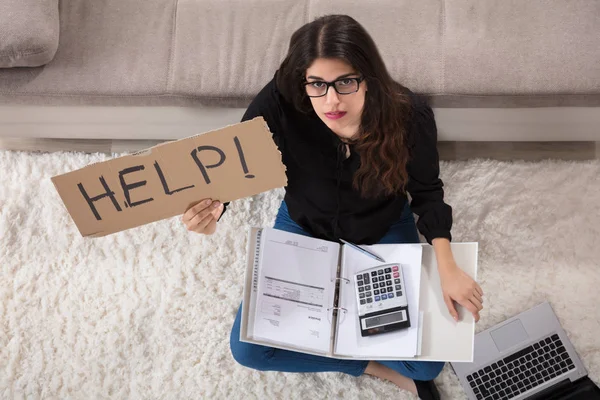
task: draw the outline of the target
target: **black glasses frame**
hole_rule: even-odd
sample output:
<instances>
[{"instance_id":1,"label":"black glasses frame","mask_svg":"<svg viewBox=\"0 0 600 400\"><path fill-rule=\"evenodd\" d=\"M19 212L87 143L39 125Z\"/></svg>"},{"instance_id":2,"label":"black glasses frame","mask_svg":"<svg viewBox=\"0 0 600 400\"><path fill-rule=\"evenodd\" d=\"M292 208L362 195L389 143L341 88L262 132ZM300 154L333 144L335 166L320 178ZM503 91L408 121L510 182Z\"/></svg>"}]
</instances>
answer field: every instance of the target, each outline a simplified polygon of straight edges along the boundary
<instances>
[{"instance_id":1,"label":"black glasses frame","mask_svg":"<svg viewBox=\"0 0 600 400\"><path fill-rule=\"evenodd\" d=\"M350 77L341 78L331 82L322 81L318 81L306 82L303 84L305 91L308 97L315 98L326 96L330 87L333 87L336 92L340 95L345 95L355 93L360 89L360 83L365 79L364 75L359 77L355 77L349 78ZM345 80L355 80L357 83L357 88L355 91L346 93L340 93L336 87L335 88L335 83L341 81ZM309 95L306 91L306 86L315 83L322 83L326 85L326 89L324 94L316 96Z\"/></svg>"}]
</instances>

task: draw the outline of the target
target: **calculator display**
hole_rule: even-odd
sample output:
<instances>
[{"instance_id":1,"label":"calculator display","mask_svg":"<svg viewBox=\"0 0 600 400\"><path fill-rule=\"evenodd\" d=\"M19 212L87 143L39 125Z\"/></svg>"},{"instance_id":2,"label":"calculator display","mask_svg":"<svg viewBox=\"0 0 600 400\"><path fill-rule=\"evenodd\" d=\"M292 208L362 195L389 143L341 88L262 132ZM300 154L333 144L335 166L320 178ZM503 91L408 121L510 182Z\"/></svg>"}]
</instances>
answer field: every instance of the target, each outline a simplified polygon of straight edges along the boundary
<instances>
[{"instance_id":1,"label":"calculator display","mask_svg":"<svg viewBox=\"0 0 600 400\"><path fill-rule=\"evenodd\" d=\"M367 329L372 327L377 326L384 324L388 324L405 320L405 317L403 316L403 312L396 312L366 319L365 324Z\"/></svg>"}]
</instances>

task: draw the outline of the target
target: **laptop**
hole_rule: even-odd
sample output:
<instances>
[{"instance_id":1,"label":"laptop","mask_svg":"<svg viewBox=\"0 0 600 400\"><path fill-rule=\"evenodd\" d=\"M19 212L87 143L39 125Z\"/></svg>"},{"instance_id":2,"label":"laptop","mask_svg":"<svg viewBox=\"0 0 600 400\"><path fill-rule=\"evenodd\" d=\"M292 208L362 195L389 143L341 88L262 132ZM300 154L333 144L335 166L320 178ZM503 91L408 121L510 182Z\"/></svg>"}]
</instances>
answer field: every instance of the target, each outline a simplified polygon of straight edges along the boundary
<instances>
[{"instance_id":1,"label":"laptop","mask_svg":"<svg viewBox=\"0 0 600 400\"><path fill-rule=\"evenodd\" d=\"M451 365L467 395L470 400L528 399L561 400L593 400L600 399L600 390L587 375L585 368L548 302L545 302L477 334L474 343L474 362L453 362Z\"/></svg>"}]
</instances>

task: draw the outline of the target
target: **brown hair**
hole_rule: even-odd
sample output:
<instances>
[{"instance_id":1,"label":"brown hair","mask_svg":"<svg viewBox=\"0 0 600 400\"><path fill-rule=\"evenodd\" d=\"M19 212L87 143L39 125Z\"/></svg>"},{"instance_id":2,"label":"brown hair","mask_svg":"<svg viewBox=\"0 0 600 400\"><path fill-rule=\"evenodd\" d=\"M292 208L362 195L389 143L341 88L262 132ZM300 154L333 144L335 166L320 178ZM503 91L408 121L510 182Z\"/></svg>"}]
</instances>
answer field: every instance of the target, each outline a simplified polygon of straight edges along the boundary
<instances>
[{"instance_id":1,"label":"brown hair","mask_svg":"<svg viewBox=\"0 0 600 400\"><path fill-rule=\"evenodd\" d=\"M354 19L345 15L326 15L300 27L291 37L288 53L276 74L276 82L279 92L300 111L308 114L315 112L303 87L306 71L317 58L330 58L343 60L364 76L368 86L365 98L358 135L353 143L361 158L361 165L355 175L353 185L365 197L375 197L381 195L392 195L404 192L408 177L406 166L409 156L407 144L407 126L412 114L411 101L405 93L411 92L391 78L374 42L366 30Z\"/></svg>"}]
</instances>

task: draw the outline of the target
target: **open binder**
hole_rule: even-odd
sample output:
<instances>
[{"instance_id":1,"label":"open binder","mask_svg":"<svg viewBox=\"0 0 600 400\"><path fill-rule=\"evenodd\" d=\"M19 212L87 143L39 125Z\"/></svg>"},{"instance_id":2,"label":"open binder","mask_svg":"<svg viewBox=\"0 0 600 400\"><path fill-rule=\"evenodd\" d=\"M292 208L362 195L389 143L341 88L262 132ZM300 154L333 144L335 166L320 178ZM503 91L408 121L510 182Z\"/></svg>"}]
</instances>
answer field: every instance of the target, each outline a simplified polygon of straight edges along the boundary
<instances>
[{"instance_id":1,"label":"open binder","mask_svg":"<svg viewBox=\"0 0 600 400\"><path fill-rule=\"evenodd\" d=\"M457 305L460 322L455 322L450 316L442 296L433 247L427 244L393 244L361 246L383 257L386 261L402 264L407 286L409 309L413 323L409 329L361 338L358 325L357 302L352 278L355 272L382 264L345 245L268 228L251 228L249 233L240 334L240 341L287 350L340 359L375 360L416 360L472 362L475 322L470 312ZM458 265L471 277L476 278L478 244L474 243L451 243L453 254Z\"/></svg>"}]
</instances>

